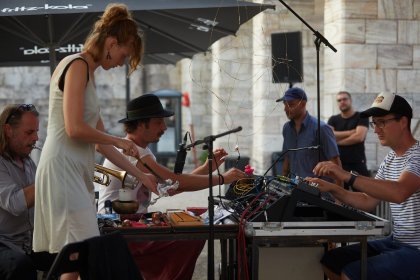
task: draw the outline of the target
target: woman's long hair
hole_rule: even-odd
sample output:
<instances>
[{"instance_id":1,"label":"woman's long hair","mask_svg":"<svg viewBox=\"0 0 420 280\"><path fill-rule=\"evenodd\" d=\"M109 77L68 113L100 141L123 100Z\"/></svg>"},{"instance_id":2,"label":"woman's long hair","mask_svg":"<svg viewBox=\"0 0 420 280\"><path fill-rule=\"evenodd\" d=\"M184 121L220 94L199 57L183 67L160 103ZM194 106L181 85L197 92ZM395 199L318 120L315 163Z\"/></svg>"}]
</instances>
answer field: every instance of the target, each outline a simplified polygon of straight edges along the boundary
<instances>
[{"instance_id":1,"label":"woman's long hair","mask_svg":"<svg viewBox=\"0 0 420 280\"><path fill-rule=\"evenodd\" d=\"M134 71L140 63L143 53L143 43L141 31L125 4L109 4L101 17L94 25L84 44L84 50L91 54L95 62L100 60L104 53L104 49L105 39L111 36L116 38L119 44L127 44L130 39L133 38L133 44L134 52L129 61L130 69L130 73Z\"/></svg>"}]
</instances>

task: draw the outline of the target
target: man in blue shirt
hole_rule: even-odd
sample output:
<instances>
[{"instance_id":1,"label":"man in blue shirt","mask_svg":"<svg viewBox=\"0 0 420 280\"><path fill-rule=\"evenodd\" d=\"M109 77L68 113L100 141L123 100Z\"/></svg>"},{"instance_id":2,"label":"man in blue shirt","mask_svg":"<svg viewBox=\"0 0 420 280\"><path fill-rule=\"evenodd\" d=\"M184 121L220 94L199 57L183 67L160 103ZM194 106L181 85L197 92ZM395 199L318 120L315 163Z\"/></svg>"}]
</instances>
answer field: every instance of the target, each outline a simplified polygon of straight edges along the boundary
<instances>
[{"instance_id":1,"label":"man in blue shirt","mask_svg":"<svg viewBox=\"0 0 420 280\"><path fill-rule=\"evenodd\" d=\"M314 176L313 169L319 161L331 161L341 166L337 144L332 129L323 121L320 122L320 143L318 143L318 120L310 115L306 110L307 96L303 89L295 87L287 90L282 98L275 101L278 102L283 102L285 112L290 121L284 124L283 131L283 151L299 148L315 146L319 144L321 151L319 160L318 149L305 149L297 151L290 151L285 155L283 165L282 174L286 176L290 174L305 178Z\"/></svg>"}]
</instances>

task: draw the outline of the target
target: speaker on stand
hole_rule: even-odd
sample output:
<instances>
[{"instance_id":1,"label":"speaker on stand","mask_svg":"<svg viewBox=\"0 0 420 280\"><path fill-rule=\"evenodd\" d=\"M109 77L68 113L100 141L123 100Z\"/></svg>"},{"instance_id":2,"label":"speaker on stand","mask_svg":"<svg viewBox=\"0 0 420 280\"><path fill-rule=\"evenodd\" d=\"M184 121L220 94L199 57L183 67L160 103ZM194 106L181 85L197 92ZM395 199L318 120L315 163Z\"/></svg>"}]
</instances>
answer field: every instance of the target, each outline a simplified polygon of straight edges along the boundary
<instances>
[{"instance_id":1,"label":"speaker on stand","mask_svg":"<svg viewBox=\"0 0 420 280\"><path fill-rule=\"evenodd\" d=\"M299 83L303 81L302 45L301 32L275 33L271 34L272 50L272 71L273 83L289 83L290 87L295 83Z\"/></svg>"}]
</instances>

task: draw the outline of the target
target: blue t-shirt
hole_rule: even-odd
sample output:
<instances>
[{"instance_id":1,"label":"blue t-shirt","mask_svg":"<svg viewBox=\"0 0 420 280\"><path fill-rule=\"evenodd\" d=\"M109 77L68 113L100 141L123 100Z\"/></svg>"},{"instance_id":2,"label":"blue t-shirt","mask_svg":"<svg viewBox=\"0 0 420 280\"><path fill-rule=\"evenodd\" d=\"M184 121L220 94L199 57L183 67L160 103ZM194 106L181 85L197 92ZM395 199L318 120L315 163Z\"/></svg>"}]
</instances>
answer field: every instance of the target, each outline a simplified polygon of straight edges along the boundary
<instances>
[{"instance_id":1,"label":"blue t-shirt","mask_svg":"<svg viewBox=\"0 0 420 280\"><path fill-rule=\"evenodd\" d=\"M293 148L299 148L319 145L318 144L318 140L317 127L318 129L317 119L313 117L307 112L299 133L296 133L294 121L290 121L284 124L283 129L283 136L284 140L283 147L283 151ZM307 177L314 177L312 170L318 162L318 150L314 149L306 150L290 151L285 155L289 161L289 168L291 173L304 178ZM330 160L335 157L339 156L339 153L334 134L332 130L324 121L320 122L321 138L321 156L320 161Z\"/></svg>"}]
</instances>

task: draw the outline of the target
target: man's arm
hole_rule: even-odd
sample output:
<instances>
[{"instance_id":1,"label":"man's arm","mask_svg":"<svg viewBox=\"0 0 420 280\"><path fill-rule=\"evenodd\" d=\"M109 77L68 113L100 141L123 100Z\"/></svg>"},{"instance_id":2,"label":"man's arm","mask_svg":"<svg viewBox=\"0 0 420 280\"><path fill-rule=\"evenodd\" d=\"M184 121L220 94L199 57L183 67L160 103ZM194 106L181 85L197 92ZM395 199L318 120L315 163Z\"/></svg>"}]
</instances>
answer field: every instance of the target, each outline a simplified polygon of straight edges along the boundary
<instances>
[{"instance_id":1,"label":"man's arm","mask_svg":"<svg viewBox=\"0 0 420 280\"><path fill-rule=\"evenodd\" d=\"M355 133L355 129L343 131L337 131L333 128L332 127L334 135L337 141L337 143L342 140L349 137L353 134Z\"/></svg>"},{"instance_id":2,"label":"man's arm","mask_svg":"<svg viewBox=\"0 0 420 280\"><path fill-rule=\"evenodd\" d=\"M327 123L328 125L332 130L337 141L338 141L344 138L349 137L353 132L354 134L354 129L350 130L342 131L336 131L335 126L336 128L336 125L337 115L330 117Z\"/></svg>"},{"instance_id":3,"label":"man's arm","mask_svg":"<svg viewBox=\"0 0 420 280\"><path fill-rule=\"evenodd\" d=\"M340 139L337 138L337 144L341 146L345 146L352 145L356 144L361 143L365 140L368 130L368 128L364 126L358 125L355 130L351 130L353 133L345 137L343 137Z\"/></svg>"},{"instance_id":4,"label":"man's arm","mask_svg":"<svg viewBox=\"0 0 420 280\"><path fill-rule=\"evenodd\" d=\"M176 174L164 166L163 166L158 163L150 156L145 156L138 161L137 167L145 172L149 172L143 164L147 164L152 171L164 180L171 179L173 182L178 181L179 183L179 187L178 192L187 191L194 191L204 189L208 187L209 182L209 178L208 173L204 175L192 174ZM212 175L212 185L216 185L220 183L228 184L241 178L245 177L245 173L237 169L231 169L222 174L223 179L217 175Z\"/></svg>"},{"instance_id":5,"label":"man's arm","mask_svg":"<svg viewBox=\"0 0 420 280\"><path fill-rule=\"evenodd\" d=\"M410 172L403 171L397 181L383 180L375 179L363 176L358 176L353 185L356 189L366 193L375 198L395 203L401 203L405 201L414 193L420 189L420 177Z\"/></svg>"},{"instance_id":6,"label":"man's arm","mask_svg":"<svg viewBox=\"0 0 420 280\"><path fill-rule=\"evenodd\" d=\"M357 192L349 191L335 184L326 181L319 178L305 178L310 182L318 183L318 187L321 192L329 192L333 195L335 199L345 204L368 212L373 211L378 204L379 204L380 200L374 198L362 192Z\"/></svg>"},{"instance_id":7,"label":"man's arm","mask_svg":"<svg viewBox=\"0 0 420 280\"><path fill-rule=\"evenodd\" d=\"M16 182L8 171L6 167L0 165L0 208L1 208L13 215L18 216L34 206L34 196L35 198L34 189L34 185L25 186L24 188L17 186Z\"/></svg>"},{"instance_id":8,"label":"man's arm","mask_svg":"<svg viewBox=\"0 0 420 280\"><path fill-rule=\"evenodd\" d=\"M397 203L401 203L403 202L414 193L420 189L420 177L408 171L403 171L397 181L383 180L362 176L358 176L352 186L361 192L363 192L376 199ZM347 182L350 180L351 174L335 164L331 162L322 162L317 164L314 170L314 174L321 176L325 176L340 180Z\"/></svg>"}]
</instances>

